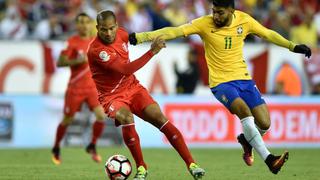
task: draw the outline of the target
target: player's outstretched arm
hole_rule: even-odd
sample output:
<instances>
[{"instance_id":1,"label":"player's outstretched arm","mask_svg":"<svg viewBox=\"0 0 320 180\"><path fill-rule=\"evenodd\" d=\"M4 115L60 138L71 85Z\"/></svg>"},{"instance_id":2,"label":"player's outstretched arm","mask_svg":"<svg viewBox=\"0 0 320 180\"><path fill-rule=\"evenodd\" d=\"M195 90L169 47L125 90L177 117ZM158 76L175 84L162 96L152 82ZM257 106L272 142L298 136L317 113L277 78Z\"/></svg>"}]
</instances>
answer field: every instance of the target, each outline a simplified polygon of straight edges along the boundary
<instances>
[{"instance_id":1,"label":"player's outstretched arm","mask_svg":"<svg viewBox=\"0 0 320 180\"><path fill-rule=\"evenodd\" d=\"M109 68L113 69L113 70L121 73L126 75L130 75L132 74L141 68L148 62L149 62L152 57L159 52L162 48L166 47L165 42L162 38L162 36L158 36L160 37L156 37L151 45L151 47L149 51L148 51L143 55L139 58L129 63L122 63L118 61L115 61L109 65Z\"/></svg>"},{"instance_id":2,"label":"player's outstretched arm","mask_svg":"<svg viewBox=\"0 0 320 180\"><path fill-rule=\"evenodd\" d=\"M178 26L180 27L168 27L164 28L154 31L145 32L137 33L131 33L129 36L129 40L130 44L134 45L154 40L156 37L161 36L162 39L167 40L175 39L184 36L184 32L183 31L182 26Z\"/></svg>"},{"instance_id":3,"label":"player's outstretched arm","mask_svg":"<svg viewBox=\"0 0 320 180\"><path fill-rule=\"evenodd\" d=\"M277 45L288 48L291 51L297 53L303 54L307 57L310 58L311 54L311 49L307 46L303 44L297 45L290 41L289 41L276 32L271 30L267 30L269 31L267 36L266 37L267 40Z\"/></svg>"},{"instance_id":4,"label":"player's outstretched arm","mask_svg":"<svg viewBox=\"0 0 320 180\"><path fill-rule=\"evenodd\" d=\"M264 38L270 42L271 42L279 46L281 46L287 48L291 51L297 53L303 54L307 57L310 58L311 54L311 49L307 46L303 44L297 45L294 43L290 41L289 41L276 32L268 29L267 28Z\"/></svg>"},{"instance_id":5,"label":"player's outstretched arm","mask_svg":"<svg viewBox=\"0 0 320 180\"><path fill-rule=\"evenodd\" d=\"M85 59L87 58L83 57L76 59L69 59L68 56L61 54L57 62L57 66L59 67L72 66L82 64L88 61Z\"/></svg>"},{"instance_id":6,"label":"player's outstretched arm","mask_svg":"<svg viewBox=\"0 0 320 180\"><path fill-rule=\"evenodd\" d=\"M303 44L298 45L288 40L282 36L278 33L272 30L266 28L256 21L252 19L252 27L251 32L270 42L282 47L287 48L291 51L296 53L300 53L305 55L306 57L310 58L311 54L311 49L305 45Z\"/></svg>"}]
</instances>

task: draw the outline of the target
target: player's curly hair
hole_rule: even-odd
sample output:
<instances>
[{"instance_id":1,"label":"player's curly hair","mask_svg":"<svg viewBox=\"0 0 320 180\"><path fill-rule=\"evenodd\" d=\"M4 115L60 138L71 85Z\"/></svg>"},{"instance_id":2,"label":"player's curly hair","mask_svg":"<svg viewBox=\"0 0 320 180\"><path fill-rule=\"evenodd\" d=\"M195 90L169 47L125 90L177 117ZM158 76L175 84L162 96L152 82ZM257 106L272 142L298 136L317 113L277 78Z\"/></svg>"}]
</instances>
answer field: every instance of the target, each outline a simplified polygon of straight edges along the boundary
<instances>
[{"instance_id":1,"label":"player's curly hair","mask_svg":"<svg viewBox=\"0 0 320 180\"><path fill-rule=\"evenodd\" d=\"M212 0L214 6L219 7L227 7L225 8L230 7L235 8L235 4L234 0Z\"/></svg>"}]
</instances>

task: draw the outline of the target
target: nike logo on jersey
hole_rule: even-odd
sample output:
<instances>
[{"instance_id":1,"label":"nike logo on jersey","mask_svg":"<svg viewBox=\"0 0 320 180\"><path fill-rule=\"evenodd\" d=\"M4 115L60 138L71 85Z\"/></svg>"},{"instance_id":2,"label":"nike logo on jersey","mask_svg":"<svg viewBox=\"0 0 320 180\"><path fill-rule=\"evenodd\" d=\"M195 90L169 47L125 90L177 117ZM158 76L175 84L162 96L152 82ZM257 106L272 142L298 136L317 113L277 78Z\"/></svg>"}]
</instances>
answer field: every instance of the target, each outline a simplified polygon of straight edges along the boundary
<instances>
[{"instance_id":1,"label":"nike logo on jersey","mask_svg":"<svg viewBox=\"0 0 320 180\"><path fill-rule=\"evenodd\" d=\"M128 52L128 48L126 43L124 43L123 42L122 47L125 52Z\"/></svg>"},{"instance_id":2,"label":"nike logo on jersey","mask_svg":"<svg viewBox=\"0 0 320 180\"><path fill-rule=\"evenodd\" d=\"M113 112L115 108L114 107L112 104L109 108L109 112Z\"/></svg>"}]
</instances>

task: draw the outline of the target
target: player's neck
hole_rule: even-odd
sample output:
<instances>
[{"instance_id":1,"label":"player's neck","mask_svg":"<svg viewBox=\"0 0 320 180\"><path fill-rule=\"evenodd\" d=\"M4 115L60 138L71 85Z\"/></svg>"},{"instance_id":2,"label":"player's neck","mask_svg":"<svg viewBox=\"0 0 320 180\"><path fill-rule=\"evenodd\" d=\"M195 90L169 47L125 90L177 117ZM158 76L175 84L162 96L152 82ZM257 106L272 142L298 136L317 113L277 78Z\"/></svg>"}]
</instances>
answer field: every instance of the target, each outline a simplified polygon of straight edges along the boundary
<instances>
[{"instance_id":1,"label":"player's neck","mask_svg":"<svg viewBox=\"0 0 320 180\"><path fill-rule=\"evenodd\" d=\"M231 25L234 18L234 14L232 14L232 15L228 20L227 25L226 23L225 27L229 27Z\"/></svg>"},{"instance_id":2,"label":"player's neck","mask_svg":"<svg viewBox=\"0 0 320 180\"><path fill-rule=\"evenodd\" d=\"M109 45L113 43L109 43L104 40L103 41L103 37L102 39L98 34L97 36L100 41L101 42L106 45Z\"/></svg>"}]
</instances>

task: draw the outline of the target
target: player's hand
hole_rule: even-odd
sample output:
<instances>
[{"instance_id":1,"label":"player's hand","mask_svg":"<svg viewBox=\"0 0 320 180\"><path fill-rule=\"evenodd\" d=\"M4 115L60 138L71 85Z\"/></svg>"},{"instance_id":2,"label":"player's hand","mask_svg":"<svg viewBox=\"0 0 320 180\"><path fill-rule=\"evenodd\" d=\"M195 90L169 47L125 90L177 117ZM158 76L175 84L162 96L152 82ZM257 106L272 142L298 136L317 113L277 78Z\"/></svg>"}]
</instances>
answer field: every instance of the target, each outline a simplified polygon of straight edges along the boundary
<instances>
[{"instance_id":1,"label":"player's hand","mask_svg":"<svg viewBox=\"0 0 320 180\"><path fill-rule=\"evenodd\" d=\"M137 45L136 33L134 32L130 34L129 35L129 41L131 45Z\"/></svg>"},{"instance_id":2,"label":"player's hand","mask_svg":"<svg viewBox=\"0 0 320 180\"><path fill-rule=\"evenodd\" d=\"M293 50L293 52L298 53L304 54L306 57L310 58L312 54L311 49L307 46L304 44L299 44L301 45L296 45Z\"/></svg>"},{"instance_id":3,"label":"player's hand","mask_svg":"<svg viewBox=\"0 0 320 180\"><path fill-rule=\"evenodd\" d=\"M153 41L151 45L151 49L149 50L151 50L153 54L157 54L162 48L166 47L165 40L160 37L162 36L157 36L159 37L156 37Z\"/></svg>"}]
</instances>

